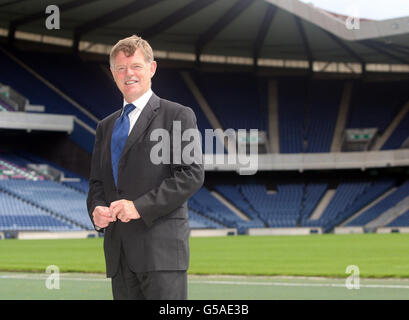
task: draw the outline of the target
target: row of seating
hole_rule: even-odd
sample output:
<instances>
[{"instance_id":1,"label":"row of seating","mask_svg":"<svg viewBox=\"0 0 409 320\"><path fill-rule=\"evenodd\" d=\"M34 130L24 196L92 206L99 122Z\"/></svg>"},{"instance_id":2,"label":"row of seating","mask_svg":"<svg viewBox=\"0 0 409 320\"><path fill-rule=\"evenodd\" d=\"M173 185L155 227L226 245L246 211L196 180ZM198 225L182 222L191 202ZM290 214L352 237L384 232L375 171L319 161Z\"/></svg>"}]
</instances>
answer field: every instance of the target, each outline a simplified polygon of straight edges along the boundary
<instances>
[{"instance_id":1,"label":"row of seating","mask_svg":"<svg viewBox=\"0 0 409 320\"><path fill-rule=\"evenodd\" d=\"M409 180L400 186L390 194L372 207L365 211L361 214L355 219L348 223L348 226L358 226L365 225L376 218L382 213L385 212L392 207L402 200L409 196Z\"/></svg>"},{"instance_id":2,"label":"row of seating","mask_svg":"<svg viewBox=\"0 0 409 320\"><path fill-rule=\"evenodd\" d=\"M328 189L328 184L320 183L278 184L276 193L268 191L264 185L249 184L245 185L215 185L215 190L222 195L250 218L251 223L256 224L255 227L322 227L324 231L328 232L348 219L394 187L396 181L392 179L381 179L370 181L353 181L339 182L334 195L319 218L314 220L310 217ZM397 204L403 197L409 194L406 186L407 182L398 188L395 196L391 195L388 202L384 206L377 205L372 208L369 221L374 219L390 208ZM365 225L368 221L363 221L363 214L357 224L353 220L346 226ZM233 226L235 222L225 221L228 225Z\"/></svg>"},{"instance_id":3,"label":"row of seating","mask_svg":"<svg viewBox=\"0 0 409 320\"><path fill-rule=\"evenodd\" d=\"M269 189L263 184L252 183L242 184L217 184L212 187L218 196L214 195L211 190L203 186L188 202L189 213L192 228L237 228L240 233L245 233L248 228L279 227L321 227L327 232L349 219L347 226L363 226L374 219L409 195L409 181L396 187L396 179L373 179L368 181L356 180L347 180L336 183L334 195L319 218L314 220L310 217L329 188L328 183L307 182L287 183L280 182ZM79 179L79 182L67 181L62 183L46 180L41 181L25 180L14 178L7 180L0 180L0 191L4 197L0 199L1 215L8 219L8 226L25 224L15 224L16 218L10 218L14 216L50 216L58 220L65 221L65 225L56 225L62 228L69 227L93 230L86 207L86 199L89 188L87 180L77 175L65 170L67 176ZM40 163L46 161L33 155L26 154L25 157L2 153L2 157L7 159L7 163L19 168L30 163L29 157ZM395 187L396 189L390 195L354 219L350 219L357 212ZM237 215L218 198L223 197L246 216ZM403 218L396 221L405 222ZM50 228L54 226L50 221Z\"/></svg>"},{"instance_id":4,"label":"row of seating","mask_svg":"<svg viewBox=\"0 0 409 320\"><path fill-rule=\"evenodd\" d=\"M397 218L392 221L385 226L387 227L396 227L405 226L409 226L409 210L408 210L405 212Z\"/></svg>"},{"instance_id":5,"label":"row of seating","mask_svg":"<svg viewBox=\"0 0 409 320\"><path fill-rule=\"evenodd\" d=\"M277 78L278 88L278 112L280 153L329 152L333 136L342 94L345 82L340 80L320 80L297 77ZM29 52L14 49L12 53L49 81L92 113L101 119L122 106L122 99L114 83L110 78L108 65L89 61L85 62L73 55ZM188 72L224 129L254 128L268 132L268 79L247 73L218 73L202 72L190 70ZM382 133L408 100L407 81L371 83L357 80L353 84L353 90L346 128L377 128ZM0 73L0 81L11 86L29 99L31 103L45 105L47 112L54 113L73 114L92 127L96 128L96 122L85 115L6 55L0 51L0 67L4 72ZM199 129L205 138L205 129L212 129L212 126L178 70L174 69L159 68L152 81L152 89L161 97L172 100L191 107L195 112ZM409 135L408 121L403 120L381 149L399 149ZM78 83L78 79L88 82L86 93ZM66 76L61 80L61 71ZM73 134L73 139L81 140ZM64 64L60 63L63 58Z\"/></svg>"},{"instance_id":6,"label":"row of seating","mask_svg":"<svg viewBox=\"0 0 409 320\"><path fill-rule=\"evenodd\" d=\"M69 219L72 223L80 226L84 229L93 229L93 226L89 218L86 206L86 195L53 181L37 181L15 180L9 180L7 181L0 181L0 189L27 201L64 218Z\"/></svg>"},{"instance_id":7,"label":"row of seating","mask_svg":"<svg viewBox=\"0 0 409 320\"><path fill-rule=\"evenodd\" d=\"M336 190L334 196L319 219L313 220L306 214L318 205L320 198L316 197L310 200L314 205L307 205L309 201L298 194L297 189L302 190L303 185L280 185L276 194L268 194L264 185L236 186L217 186L218 190L225 190L229 188L241 188L233 199L230 192L225 192L226 198L246 215L248 219L244 219L233 212L215 197L211 193L207 188L203 187L188 201L190 222L192 228L237 228L240 233L245 233L248 228L269 227L321 227L327 232L350 217L393 186L393 181L384 181L377 183L364 182L348 183L341 183ZM86 193L52 181L38 181L10 180L0 182L0 213L2 223L0 229L5 229L20 226L24 227L23 218L12 218L27 216L29 227L38 228L57 227L61 229L72 229L79 228L93 230L85 205L86 201ZM349 226L363 226L377 217L388 209L392 207L409 194L409 182L406 182L390 195L346 225ZM395 226L400 223L405 223L409 226L408 221L404 215L390 224ZM322 195L326 185L316 185L309 188L304 186L305 190L320 189ZM41 221L48 221L45 226L41 227ZM238 193L242 196L239 202L235 202L238 198ZM44 217L36 221L33 216ZM59 218L59 222L54 221L55 217ZM247 206L242 205L247 202Z\"/></svg>"},{"instance_id":8,"label":"row of seating","mask_svg":"<svg viewBox=\"0 0 409 320\"><path fill-rule=\"evenodd\" d=\"M70 231L80 230L82 229L71 224L67 221L63 219L53 215L49 212L41 208L14 196L6 193L0 190L0 231L17 231L21 230L40 231Z\"/></svg>"},{"instance_id":9,"label":"row of seating","mask_svg":"<svg viewBox=\"0 0 409 320\"><path fill-rule=\"evenodd\" d=\"M3 153L0 159L0 180L18 179L29 180L37 181L38 180L44 180L44 176L41 175L32 170L29 170L14 163L7 160L6 159Z\"/></svg>"}]
</instances>

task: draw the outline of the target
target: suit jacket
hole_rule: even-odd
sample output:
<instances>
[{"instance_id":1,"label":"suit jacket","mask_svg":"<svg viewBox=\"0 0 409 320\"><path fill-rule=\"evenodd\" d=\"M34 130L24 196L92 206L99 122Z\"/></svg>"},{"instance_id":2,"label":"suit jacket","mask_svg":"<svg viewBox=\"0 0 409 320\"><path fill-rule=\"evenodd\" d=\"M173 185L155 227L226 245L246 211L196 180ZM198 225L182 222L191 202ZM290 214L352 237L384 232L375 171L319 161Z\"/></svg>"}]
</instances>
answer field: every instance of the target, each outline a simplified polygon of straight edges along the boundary
<instances>
[{"instance_id":1,"label":"suit jacket","mask_svg":"<svg viewBox=\"0 0 409 320\"><path fill-rule=\"evenodd\" d=\"M92 222L92 212L96 206L110 206L111 202L121 199L132 200L141 217L124 224L119 220L111 223L104 230L104 248L107 277L113 277L118 269L121 245L130 268L135 272L143 272L165 270L187 270L189 265L189 231L187 201L202 185L204 180L204 171L202 161L196 161L191 164L173 161L172 153L170 163L154 164L150 158L151 148L159 142L150 140L152 131L159 128L167 130L170 135L171 151L174 143L172 132L174 121L179 121L181 130L197 129L195 113L189 108L158 97L154 93L142 111L127 140L119 162L117 188L114 183L111 161L111 138L115 122L121 113L121 109L100 121L97 127L91 166L90 187L87 202L88 211ZM196 143L201 155L201 142L196 139ZM189 142L181 142L182 150Z\"/></svg>"}]
</instances>

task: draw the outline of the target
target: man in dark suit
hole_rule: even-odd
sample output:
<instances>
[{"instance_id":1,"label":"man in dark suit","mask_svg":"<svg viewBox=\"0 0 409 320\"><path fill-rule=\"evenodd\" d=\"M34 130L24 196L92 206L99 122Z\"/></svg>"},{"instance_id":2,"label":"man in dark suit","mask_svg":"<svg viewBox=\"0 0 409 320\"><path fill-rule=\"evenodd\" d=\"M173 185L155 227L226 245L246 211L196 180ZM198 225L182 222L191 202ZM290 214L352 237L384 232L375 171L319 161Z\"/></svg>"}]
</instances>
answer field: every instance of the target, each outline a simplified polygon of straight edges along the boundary
<instances>
[{"instance_id":1,"label":"man in dark suit","mask_svg":"<svg viewBox=\"0 0 409 320\"><path fill-rule=\"evenodd\" d=\"M113 299L187 299L187 271L189 263L189 231L187 201L202 185L204 180L204 172L201 155L200 139L193 139L194 149L200 151L199 159L175 161L174 157L175 145L181 151L187 145L187 141L174 141L172 131L176 128L180 134L187 130L197 130L195 113L189 108L160 98L151 91L151 79L155 73L157 64L153 59L153 52L148 43L140 37L134 36L119 41L113 48L110 55L110 63L113 77L124 98L124 107L99 122L97 127L90 174L90 188L87 200L88 211L95 228L104 232L104 248L107 277L112 278ZM169 132L170 139L162 141L163 152L171 155L169 162L163 161L159 165L152 150L156 143L152 141L152 133L157 129Z\"/></svg>"}]
</instances>

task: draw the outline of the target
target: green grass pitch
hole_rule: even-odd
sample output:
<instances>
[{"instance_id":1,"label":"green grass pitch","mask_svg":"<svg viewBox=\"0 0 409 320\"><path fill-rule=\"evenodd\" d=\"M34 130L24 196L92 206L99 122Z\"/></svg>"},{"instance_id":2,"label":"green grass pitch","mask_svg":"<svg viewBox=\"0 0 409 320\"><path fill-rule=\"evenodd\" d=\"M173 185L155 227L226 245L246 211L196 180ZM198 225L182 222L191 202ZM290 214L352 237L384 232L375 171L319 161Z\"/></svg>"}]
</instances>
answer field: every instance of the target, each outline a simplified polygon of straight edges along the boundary
<instances>
[{"instance_id":1,"label":"green grass pitch","mask_svg":"<svg viewBox=\"0 0 409 320\"><path fill-rule=\"evenodd\" d=\"M205 238L190 238L191 258L189 274L255 275L282 275L305 276L347 277L346 271L347 265L355 265L359 267L361 277L372 278L409 278L409 234L378 234L340 235L327 234L323 235L295 236L236 236ZM48 265L57 265L61 272L72 272L105 273L105 267L103 248L103 238L96 239L66 240L0 240L0 271L33 271L44 272Z\"/></svg>"}]
</instances>

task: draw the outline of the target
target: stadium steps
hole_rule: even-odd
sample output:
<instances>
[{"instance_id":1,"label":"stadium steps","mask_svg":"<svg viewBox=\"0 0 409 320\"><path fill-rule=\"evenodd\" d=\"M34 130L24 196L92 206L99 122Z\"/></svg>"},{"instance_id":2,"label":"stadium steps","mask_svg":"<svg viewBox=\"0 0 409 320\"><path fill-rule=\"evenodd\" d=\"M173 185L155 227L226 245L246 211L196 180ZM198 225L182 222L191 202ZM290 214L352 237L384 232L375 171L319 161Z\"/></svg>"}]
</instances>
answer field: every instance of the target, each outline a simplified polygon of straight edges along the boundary
<instances>
[{"instance_id":1,"label":"stadium steps","mask_svg":"<svg viewBox=\"0 0 409 320\"><path fill-rule=\"evenodd\" d=\"M249 208L254 211L255 215L254 219L255 218L258 218L264 225L264 227L268 227L268 223L267 222L260 214L256 209L253 204L247 197L243 192L242 188L238 188L238 191L241 196L246 203L248 204Z\"/></svg>"},{"instance_id":2,"label":"stadium steps","mask_svg":"<svg viewBox=\"0 0 409 320\"><path fill-rule=\"evenodd\" d=\"M45 211L53 217L77 227L81 228L85 230L88 230L87 226L85 226L56 212L49 209L32 201L26 199L10 191L5 189L0 186L0 191L6 194L22 201L40 209Z\"/></svg>"},{"instance_id":3,"label":"stadium steps","mask_svg":"<svg viewBox=\"0 0 409 320\"><path fill-rule=\"evenodd\" d=\"M112 74L110 70L109 66L102 64L99 65L99 66L103 73L106 74L106 75L110 81L114 81Z\"/></svg>"},{"instance_id":4,"label":"stadium steps","mask_svg":"<svg viewBox=\"0 0 409 320\"><path fill-rule=\"evenodd\" d=\"M388 210L364 226L369 231L375 231L378 227L383 227L399 217L409 210L409 206L409 196L399 202L393 207Z\"/></svg>"},{"instance_id":5,"label":"stadium steps","mask_svg":"<svg viewBox=\"0 0 409 320\"><path fill-rule=\"evenodd\" d=\"M200 216L203 218L204 218L222 226L225 228L231 228L227 224L220 220L213 217L209 215L203 214L203 213L199 211L194 209L194 208L189 207L189 211L191 211Z\"/></svg>"},{"instance_id":6,"label":"stadium steps","mask_svg":"<svg viewBox=\"0 0 409 320\"><path fill-rule=\"evenodd\" d=\"M377 151L381 150L382 146L386 143L401 122L409 112L409 101L408 101L396 116L386 129L382 135L375 142L372 148L372 150Z\"/></svg>"},{"instance_id":7,"label":"stadium steps","mask_svg":"<svg viewBox=\"0 0 409 320\"><path fill-rule=\"evenodd\" d=\"M300 213L300 216L297 223L297 227L303 227L305 221L309 218L324 196L328 186L327 184L310 184L308 183L303 186L303 196Z\"/></svg>"},{"instance_id":8,"label":"stadium steps","mask_svg":"<svg viewBox=\"0 0 409 320\"><path fill-rule=\"evenodd\" d=\"M278 118L279 120L278 103L278 86L276 80L269 80L268 85L268 134L271 151L273 153L280 153L279 132L279 123Z\"/></svg>"},{"instance_id":9,"label":"stadium steps","mask_svg":"<svg viewBox=\"0 0 409 320\"><path fill-rule=\"evenodd\" d=\"M240 218L246 221L250 221L251 219L242 211L235 206L220 194L219 193L215 191L211 191L211 194L221 202L227 207Z\"/></svg>"},{"instance_id":10,"label":"stadium steps","mask_svg":"<svg viewBox=\"0 0 409 320\"><path fill-rule=\"evenodd\" d=\"M347 122L347 118L349 113L349 108L351 100L352 94L352 82L346 82L344 86L343 92L339 108L336 125L332 142L330 152L340 152L341 150L343 137L343 133Z\"/></svg>"},{"instance_id":11,"label":"stadium steps","mask_svg":"<svg viewBox=\"0 0 409 320\"><path fill-rule=\"evenodd\" d=\"M224 130L220 122L202 93L197 85L194 81L191 76L188 72L182 71L180 73L183 80L188 88L191 92L200 107L207 118L213 129L219 129ZM223 137L218 136L218 143L224 145L224 141ZM218 131L215 131L216 135L218 135ZM227 149L227 145L225 145L225 149Z\"/></svg>"},{"instance_id":12,"label":"stadium steps","mask_svg":"<svg viewBox=\"0 0 409 320\"><path fill-rule=\"evenodd\" d=\"M366 206L353 215L341 224L340 227L343 227L348 225L348 223L352 221L366 211L371 208L384 199L394 192L394 191L398 188L394 187L393 188L386 192L382 195Z\"/></svg>"},{"instance_id":13,"label":"stadium steps","mask_svg":"<svg viewBox=\"0 0 409 320\"><path fill-rule=\"evenodd\" d=\"M331 201L335 194L336 190L332 189L331 190L327 190L326 192L320 201L318 205L311 215L310 218L310 220L317 220L321 217L328 205Z\"/></svg>"},{"instance_id":14,"label":"stadium steps","mask_svg":"<svg viewBox=\"0 0 409 320\"><path fill-rule=\"evenodd\" d=\"M22 61L13 54L1 47L0 50L17 64L28 72L36 78L50 89L52 90L61 97L67 101L78 110L87 117L96 123L100 120L92 114L84 107L72 99L46 79L39 74L37 72Z\"/></svg>"},{"instance_id":15,"label":"stadium steps","mask_svg":"<svg viewBox=\"0 0 409 320\"><path fill-rule=\"evenodd\" d=\"M86 191L81 189L80 187L76 187L74 184L70 183L62 182L61 184L69 188L82 194L88 195Z\"/></svg>"}]
</instances>

